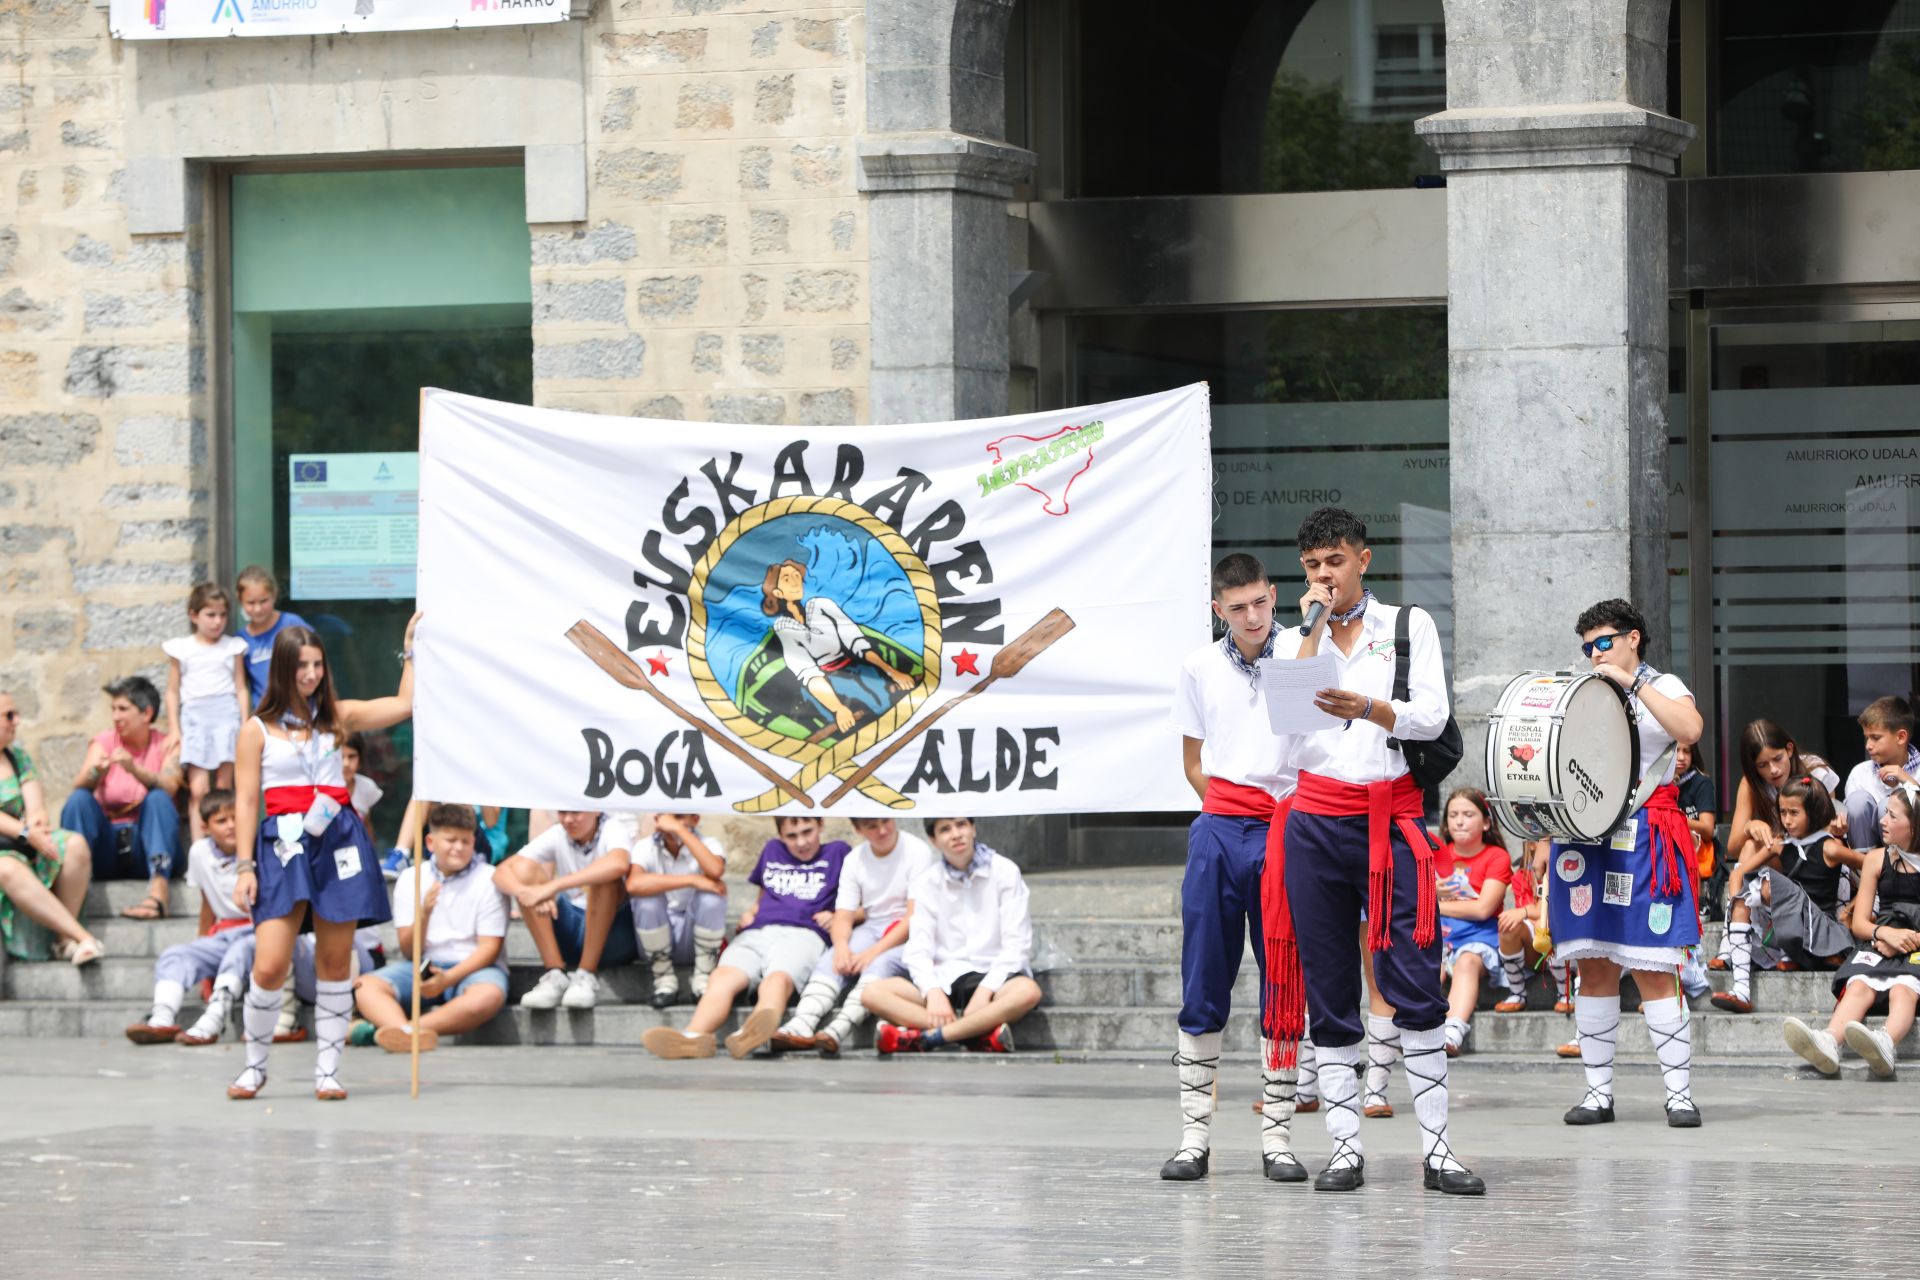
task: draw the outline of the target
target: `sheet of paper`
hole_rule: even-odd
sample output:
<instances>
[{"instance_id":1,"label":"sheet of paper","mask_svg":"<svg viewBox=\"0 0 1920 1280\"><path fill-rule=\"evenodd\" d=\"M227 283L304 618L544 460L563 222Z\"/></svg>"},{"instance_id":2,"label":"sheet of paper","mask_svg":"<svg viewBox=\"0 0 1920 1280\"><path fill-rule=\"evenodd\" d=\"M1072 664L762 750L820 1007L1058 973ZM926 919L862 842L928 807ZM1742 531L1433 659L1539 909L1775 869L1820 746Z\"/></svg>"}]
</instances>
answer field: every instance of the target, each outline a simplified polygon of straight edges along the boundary
<instances>
[{"instance_id":1,"label":"sheet of paper","mask_svg":"<svg viewBox=\"0 0 1920 1280\"><path fill-rule=\"evenodd\" d=\"M1258 666L1261 687L1265 695L1270 725L1275 734L1296 734L1343 727L1345 722L1319 709L1314 702L1314 695L1320 690L1338 687L1335 659L1333 653L1323 653L1310 658L1261 661Z\"/></svg>"}]
</instances>

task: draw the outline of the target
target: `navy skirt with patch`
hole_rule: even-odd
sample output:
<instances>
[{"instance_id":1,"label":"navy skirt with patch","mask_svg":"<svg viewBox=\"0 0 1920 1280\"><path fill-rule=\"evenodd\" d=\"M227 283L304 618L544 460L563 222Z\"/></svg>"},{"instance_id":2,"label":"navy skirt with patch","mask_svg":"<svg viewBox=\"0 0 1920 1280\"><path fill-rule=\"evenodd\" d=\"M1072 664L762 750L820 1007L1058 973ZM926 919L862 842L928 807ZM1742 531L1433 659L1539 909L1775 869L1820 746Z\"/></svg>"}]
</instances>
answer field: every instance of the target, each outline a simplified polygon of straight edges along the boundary
<instances>
[{"instance_id":1,"label":"navy skirt with patch","mask_svg":"<svg viewBox=\"0 0 1920 1280\"><path fill-rule=\"evenodd\" d=\"M275 818L262 817L256 857L259 893L254 912L255 923L292 914L303 901L311 906L311 914L327 921L367 926L391 920L391 908L385 882L368 836L356 812L347 806L337 814L328 829L317 838L302 832L299 852L283 866L276 851ZM338 853L344 846L357 851L359 865L356 874L344 878L339 874Z\"/></svg>"},{"instance_id":2,"label":"navy skirt with patch","mask_svg":"<svg viewBox=\"0 0 1920 1280\"><path fill-rule=\"evenodd\" d=\"M1635 961L1658 965L1677 962L1682 952L1700 941L1700 927L1689 875L1686 887L1677 898L1655 898L1651 825L1642 811L1627 820L1613 840L1602 844L1554 843L1548 879L1548 920L1556 952L1562 959L1594 955L1632 966Z\"/></svg>"}]
</instances>

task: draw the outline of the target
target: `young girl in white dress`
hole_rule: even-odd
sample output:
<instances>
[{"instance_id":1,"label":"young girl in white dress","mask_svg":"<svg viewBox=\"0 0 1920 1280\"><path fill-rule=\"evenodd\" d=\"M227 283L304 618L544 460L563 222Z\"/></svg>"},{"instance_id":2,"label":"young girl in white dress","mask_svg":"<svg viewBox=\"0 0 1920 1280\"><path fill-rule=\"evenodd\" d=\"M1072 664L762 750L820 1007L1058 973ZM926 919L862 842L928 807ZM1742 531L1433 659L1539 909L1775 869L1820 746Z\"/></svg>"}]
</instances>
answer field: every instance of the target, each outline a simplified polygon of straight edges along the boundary
<instances>
[{"instance_id":1,"label":"young girl in white dress","mask_svg":"<svg viewBox=\"0 0 1920 1280\"><path fill-rule=\"evenodd\" d=\"M238 636L225 634L231 608L228 593L218 584L204 581L191 590L187 606L191 633L165 642L161 647L169 662L166 708L167 724L181 744L180 762L186 770L191 798L189 809L192 840L197 843L205 834L199 806L211 789L232 789L236 737L249 708L249 689L245 671L246 642Z\"/></svg>"}]
</instances>

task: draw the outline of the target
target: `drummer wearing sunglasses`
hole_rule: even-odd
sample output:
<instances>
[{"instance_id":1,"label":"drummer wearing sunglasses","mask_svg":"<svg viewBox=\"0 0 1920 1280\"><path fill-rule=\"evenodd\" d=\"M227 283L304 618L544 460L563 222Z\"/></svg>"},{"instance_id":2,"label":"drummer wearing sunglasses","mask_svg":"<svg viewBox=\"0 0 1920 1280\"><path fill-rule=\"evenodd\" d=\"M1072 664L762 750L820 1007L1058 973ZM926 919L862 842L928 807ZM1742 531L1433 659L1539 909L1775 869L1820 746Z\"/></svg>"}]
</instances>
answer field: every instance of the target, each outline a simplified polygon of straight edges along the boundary
<instances>
[{"instance_id":1,"label":"drummer wearing sunglasses","mask_svg":"<svg viewBox=\"0 0 1920 1280\"><path fill-rule=\"evenodd\" d=\"M1697 743L1704 725L1691 693L1677 675L1659 672L1645 660L1650 634L1645 618L1631 602L1613 598L1590 607L1574 626L1594 671L1625 691L1638 734L1642 769L1661 772L1648 798L1604 843L1555 842L1548 884L1548 916L1557 959L1576 962L1580 979L1575 1011L1587 1093L1563 1118L1570 1126L1613 1122L1613 1060L1620 1016L1621 970L1633 969L1647 1027L1659 1058L1665 1084L1667 1124L1677 1128L1699 1127L1702 1118L1690 1094L1690 1028L1678 989L1677 970L1700 935L1691 858L1692 838L1673 783L1675 749Z\"/></svg>"}]
</instances>

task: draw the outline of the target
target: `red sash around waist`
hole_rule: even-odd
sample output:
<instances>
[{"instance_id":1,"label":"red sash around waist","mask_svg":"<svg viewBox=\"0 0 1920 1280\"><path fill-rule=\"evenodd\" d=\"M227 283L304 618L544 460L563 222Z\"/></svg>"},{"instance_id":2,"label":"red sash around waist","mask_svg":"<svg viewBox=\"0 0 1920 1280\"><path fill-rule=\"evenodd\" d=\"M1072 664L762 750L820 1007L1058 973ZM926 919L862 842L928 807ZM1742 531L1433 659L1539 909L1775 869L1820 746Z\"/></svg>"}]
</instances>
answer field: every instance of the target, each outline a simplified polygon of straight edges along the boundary
<instances>
[{"instance_id":1,"label":"red sash around waist","mask_svg":"<svg viewBox=\"0 0 1920 1280\"><path fill-rule=\"evenodd\" d=\"M1293 802L1291 796L1278 800L1262 789L1210 777L1202 804L1204 813L1220 816L1253 818L1269 822L1261 882L1261 913L1265 967L1262 1025L1268 1067L1275 1069L1297 1065L1298 1045L1306 1030L1304 983L1285 885L1284 829Z\"/></svg>"},{"instance_id":2,"label":"red sash around waist","mask_svg":"<svg viewBox=\"0 0 1920 1280\"><path fill-rule=\"evenodd\" d=\"M1650 825L1649 854L1653 864L1652 887L1655 898L1676 898L1693 885L1693 876L1681 874L1682 852L1693 849L1693 834L1679 805L1677 787L1669 783L1656 787L1641 811Z\"/></svg>"},{"instance_id":3,"label":"red sash around waist","mask_svg":"<svg viewBox=\"0 0 1920 1280\"><path fill-rule=\"evenodd\" d=\"M250 916L229 918L215 918L208 930L206 936L210 936L226 931L250 925L254 923Z\"/></svg>"},{"instance_id":4,"label":"red sash around waist","mask_svg":"<svg viewBox=\"0 0 1920 1280\"><path fill-rule=\"evenodd\" d=\"M1263 789L1210 777L1202 803L1203 812L1220 816L1256 818L1263 821L1271 821L1275 810L1275 801L1272 795Z\"/></svg>"},{"instance_id":5,"label":"red sash around waist","mask_svg":"<svg viewBox=\"0 0 1920 1280\"><path fill-rule=\"evenodd\" d=\"M1309 772L1301 773L1293 807L1304 813L1338 817L1362 815L1368 816L1369 860L1368 945L1373 952L1390 948L1393 863L1390 832L1397 826L1413 853L1419 873L1413 941L1422 948L1432 944L1438 933L1437 891L1433 864L1435 849L1424 828L1424 803L1421 791L1410 775L1366 784L1348 783Z\"/></svg>"},{"instance_id":6,"label":"red sash around waist","mask_svg":"<svg viewBox=\"0 0 1920 1280\"><path fill-rule=\"evenodd\" d=\"M317 794L324 794L339 803L343 810L351 809L351 797L346 788L333 786L284 786L266 788L264 792L264 811L266 816L277 816L289 814L305 814L311 807Z\"/></svg>"}]
</instances>

